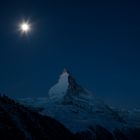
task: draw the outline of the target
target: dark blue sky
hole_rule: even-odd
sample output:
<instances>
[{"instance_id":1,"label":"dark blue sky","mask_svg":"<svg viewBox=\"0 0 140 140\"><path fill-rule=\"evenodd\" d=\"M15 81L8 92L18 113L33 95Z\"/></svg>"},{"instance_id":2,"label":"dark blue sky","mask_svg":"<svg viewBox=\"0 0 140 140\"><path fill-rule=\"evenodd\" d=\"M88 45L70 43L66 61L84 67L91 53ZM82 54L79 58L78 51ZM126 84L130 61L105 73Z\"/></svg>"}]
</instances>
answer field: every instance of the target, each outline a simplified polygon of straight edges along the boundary
<instances>
[{"instance_id":1,"label":"dark blue sky","mask_svg":"<svg viewBox=\"0 0 140 140\"><path fill-rule=\"evenodd\" d=\"M10 1L0 1L0 92L4 93L12 97L31 97L46 96L49 89L57 80L58 77L64 67L68 68L69 70L76 78L80 83L82 85L89 89L110 104L117 106L133 108L133 107L140 108L140 29L140 3L137 1L103 1L105 0L97 1L90 1L86 0L84 1L48 0L28 1L16 0ZM17 25L23 19L30 19L33 25L31 34L27 36L21 36L17 29Z\"/></svg>"}]
</instances>

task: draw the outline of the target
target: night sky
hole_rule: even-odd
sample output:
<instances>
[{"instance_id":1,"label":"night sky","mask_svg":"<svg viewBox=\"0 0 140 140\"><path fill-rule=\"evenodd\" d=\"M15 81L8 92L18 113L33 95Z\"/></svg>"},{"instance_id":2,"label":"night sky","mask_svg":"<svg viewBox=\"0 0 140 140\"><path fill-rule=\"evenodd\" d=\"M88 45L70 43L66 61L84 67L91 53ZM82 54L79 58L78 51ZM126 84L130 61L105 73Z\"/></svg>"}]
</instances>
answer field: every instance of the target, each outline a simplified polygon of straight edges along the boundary
<instances>
[{"instance_id":1,"label":"night sky","mask_svg":"<svg viewBox=\"0 0 140 140\"><path fill-rule=\"evenodd\" d=\"M0 1L0 92L14 98L27 97L35 97L46 96L50 87L57 82L59 76L65 67L72 73L80 84L92 91L96 95L104 100L108 103L115 106L129 108L140 108L140 29L140 2L134 0L128 1L104 1L106 0L96 1L56 0L35 0L29 1L16 0L8 1ZM27 35L21 35L18 30L18 25L22 19L29 20L32 24L32 31Z\"/></svg>"}]
</instances>

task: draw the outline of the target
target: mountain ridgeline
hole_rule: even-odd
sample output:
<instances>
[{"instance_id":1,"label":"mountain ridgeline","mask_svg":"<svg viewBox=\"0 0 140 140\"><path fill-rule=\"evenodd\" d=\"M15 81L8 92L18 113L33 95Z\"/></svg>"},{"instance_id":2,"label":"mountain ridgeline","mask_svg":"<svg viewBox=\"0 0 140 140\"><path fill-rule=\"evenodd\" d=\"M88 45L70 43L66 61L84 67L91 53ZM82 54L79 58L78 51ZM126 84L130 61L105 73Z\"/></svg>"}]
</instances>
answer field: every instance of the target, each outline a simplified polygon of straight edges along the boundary
<instances>
[{"instance_id":1,"label":"mountain ridgeline","mask_svg":"<svg viewBox=\"0 0 140 140\"><path fill-rule=\"evenodd\" d=\"M62 139L66 140L66 139L70 140L77 139L72 133L56 120L46 116L43 116L33 111L32 111L26 107L23 106L8 97L4 95L2 96L0 96L0 140L59 140L57 139L64 140Z\"/></svg>"},{"instance_id":2,"label":"mountain ridgeline","mask_svg":"<svg viewBox=\"0 0 140 140\"><path fill-rule=\"evenodd\" d=\"M111 107L103 101L95 96L94 94L81 86L76 81L70 73L65 69L60 76L58 81L55 85L51 87L46 97L34 98L26 98L18 99L15 101L11 99L6 96L0 96L0 139L5 140L17 139L24 140L72 140L140 140L140 111L133 111L116 109Z\"/></svg>"}]
</instances>

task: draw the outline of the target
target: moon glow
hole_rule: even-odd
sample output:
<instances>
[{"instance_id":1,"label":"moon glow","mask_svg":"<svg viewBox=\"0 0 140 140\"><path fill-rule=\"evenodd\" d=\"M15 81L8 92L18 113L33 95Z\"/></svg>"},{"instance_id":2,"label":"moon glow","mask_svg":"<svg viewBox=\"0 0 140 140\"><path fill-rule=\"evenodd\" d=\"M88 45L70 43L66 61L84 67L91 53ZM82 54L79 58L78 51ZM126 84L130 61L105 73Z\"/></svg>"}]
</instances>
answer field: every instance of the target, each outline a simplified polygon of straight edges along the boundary
<instances>
[{"instance_id":1,"label":"moon glow","mask_svg":"<svg viewBox=\"0 0 140 140\"><path fill-rule=\"evenodd\" d=\"M19 26L19 28L22 34L23 33L27 33L31 30L31 26L29 22L22 22Z\"/></svg>"}]
</instances>

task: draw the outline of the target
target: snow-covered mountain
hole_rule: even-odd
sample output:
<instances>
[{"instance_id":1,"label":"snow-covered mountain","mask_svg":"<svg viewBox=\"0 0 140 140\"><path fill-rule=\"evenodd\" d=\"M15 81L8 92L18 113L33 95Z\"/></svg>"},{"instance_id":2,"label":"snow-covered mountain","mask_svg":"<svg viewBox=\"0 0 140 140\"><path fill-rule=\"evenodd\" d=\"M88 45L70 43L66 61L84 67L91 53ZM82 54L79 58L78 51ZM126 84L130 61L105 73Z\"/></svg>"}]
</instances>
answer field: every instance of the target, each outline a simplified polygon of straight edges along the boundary
<instances>
[{"instance_id":1,"label":"snow-covered mountain","mask_svg":"<svg viewBox=\"0 0 140 140\"><path fill-rule=\"evenodd\" d=\"M49 98L48 99L57 104L61 104L66 106L69 105L73 105L73 107L81 108L87 111L88 112L93 112L97 111L98 112L103 111L110 112L110 110L107 105L104 104L103 101L102 101L98 99L89 91L80 86L75 80L69 73L65 68L62 74L61 74L59 79L57 83L50 89L48 94Z\"/></svg>"},{"instance_id":2,"label":"snow-covered mountain","mask_svg":"<svg viewBox=\"0 0 140 140\"><path fill-rule=\"evenodd\" d=\"M19 101L24 104L24 105L29 106L33 109L44 115L47 115L57 120L67 127L70 130L74 133L88 132L92 133L93 140L96 136L95 131L99 125L100 127L101 128L105 128L113 137L115 131L118 130L123 130L123 128L126 132L126 128L129 128L133 126L138 128L140 123L138 123L137 122L138 126L130 120L127 113L127 117L122 114L126 114L125 112L121 112L121 113L117 110L113 109L101 100L99 99L91 92L79 85L76 81L66 69L65 68L63 72L60 76L58 81L49 91L47 96L43 98L38 98L34 99L32 98L20 99ZM140 122L140 119L136 121Z\"/></svg>"}]
</instances>

